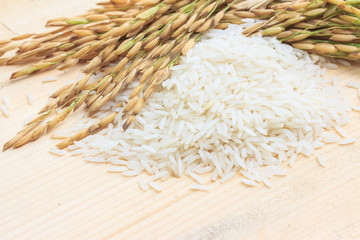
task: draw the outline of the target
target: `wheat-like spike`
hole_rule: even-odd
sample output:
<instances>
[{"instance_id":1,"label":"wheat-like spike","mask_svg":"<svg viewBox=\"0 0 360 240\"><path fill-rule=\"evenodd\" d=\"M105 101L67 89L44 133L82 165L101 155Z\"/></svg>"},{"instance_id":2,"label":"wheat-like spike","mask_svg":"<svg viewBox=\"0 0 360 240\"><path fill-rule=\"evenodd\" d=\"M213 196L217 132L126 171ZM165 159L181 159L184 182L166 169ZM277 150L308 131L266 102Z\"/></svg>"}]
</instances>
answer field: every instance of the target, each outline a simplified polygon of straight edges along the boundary
<instances>
[{"instance_id":1,"label":"wheat-like spike","mask_svg":"<svg viewBox=\"0 0 360 240\"><path fill-rule=\"evenodd\" d=\"M30 125L29 125L24 129L20 132L16 134L13 138L6 142L3 146L3 151L5 151L9 149L14 146L15 143L21 140L24 136L37 127L40 122L37 122Z\"/></svg>"},{"instance_id":2,"label":"wheat-like spike","mask_svg":"<svg viewBox=\"0 0 360 240\"><path fill-rule=\"evenodd\" d=\"M139 22L143 24L151 19L157 12L161 10L164 4L153 7L148 9L138 14L135 19L126 24L122 24L126 27L122 29L124 35L129 31L140 27ZM71 54L75 56L68 58L61 59L65 62L57 68L59 70L63 70L71 67L77 64L82 56L88 53L92 49L95 47L87 46ZM11 77L13 79L27 75L28 75L51 66L60 63L58 62L45 64L41 67L29 67L14 73ZM22 60L35 54L39 54L41 51L45 51L52 48L51 42L44 47L40 50L35 50L25 55L20 55L6 62L12 62ZM93 40L98 37L95 35L88 35L74 41L70 45L71 47L80 44ZM5 52L17 47L15 45L11 47L9 45L5 48L0 49L0 53ZM78 24L82 24L81 19L76 19L71 21L69 19L68 22L73 25ZM94 66L86 68L87 72L93 70ZM119 39L122 35L119 36L119 32L115 32L117 33L116 39ZM54 36L48 36L51 40ZM40 44L46 40L40 40ZM106 40L112 40L105 37ZM97 42L101 44L101 41ZM129 25L128 29L126 26ZM60 43L55 43L58 45ZM39 45L34 45L35 47ZM94 62L91 63L94 64Z\"/></svg>"},{"instance_id":3,"label":"wheat-like spike","mask_svg":"<svg viewBox=\"0 0 360 240\"><path fill-rule=\"evenodd\" d=\"M113 93L119 91L115 84L107 93L103 95L104 97L101 96L100 92L110 85L111 81L105 81L102 88L97 90L97 95L92 95L87 103L89 107L88 110L89 115L91 115L95 112L107 102L113 98L115 94ZM139 62L146 62L147 59L138 58L129 66L127 71L122 73L117 73L117 79L125 79L120 81L116 80L122 86L119 88L126 88L134 80L136 75L139 70L137 61ZM146 46L143 42L147 39L135 43L134 44L135 40L131 40L127 43L123 44L121 52L128 51L125 59L129 59L138 54L139 54L142 46L145 45L144 50L146 50ZM162 68L167 65L170 61L170 57L163 58L163 59L157 63L156 68ZM167 31L165 29L171 29L171 22L169 25L165 25L160 32L151 35L160 35ZM175 41L173 41L168 45L165 44L166 48L161 50L170 51L173 46L175 45ZM152 44L152 41L158 37L156 37L147 44ZM142 88L138 87L139 91L138 90L138 94ZM178 15L173 18L175 19L180 15ZM106 96L111 94L111 97ZM165 38L164 34L162 38ZM162 39L159 36L158 39ZM124 77L118 77L122 75ZM171 32L167 32L168 34ZM119 68L116 69L120 70ZM128 60L125 61L128 62Z\"/></svg>"},{"instance_id":4,"label":"wheat-like spike","mask_svg":"<svg viewBox=\"0 0 360 240\"><path fill-rule=\"evenodd\" d=\"M114 122L115 119L118 113L114 113L116 112L109 114L108 116L101 120L97 123L89 127L79 131L79 132L72 136L67 138L58 144L56 146L61 149L65 148L70 145L71 145L75 142L73 141L79 141L84 138L97 132L107 127L110 123Z\"/></svg>"},{"instance_id":5,"label":"wheat-like spike","mask_svg":"<svg viewBox=\"0 0 360 240\"><path fill-rule=\"evenodd\" d=\"M90 102L89 100L88 102L89 106L90 106L88 111L90 115L94 113L96 111L108 101L114 97L104 97L93 95ZM126 88L134 79L138 70L132 68L133 65L134 67L138 65L134 63L128 67L129 71L128 69L129 74L128 76L124 78L124 80L120 82L122 87ZM140 47L145 44L133 44L133 40L130 45L131 47L126 56L127 60L140 51ZM158 68L162 68L166 65L167 65L170 60L169 58L164 58L163 61L158 62ZM170 25L166 25L158 34L162 34L165 30L163 29L172 29L168 27ZM115 93L119 89L114 86L114 88L113 86ZM114 92L113 92L111 92L107 94L114 96ZM167 46L168 51L172 50L168 48L172 46L174 46L174 44L173 44L169 47ZM105 86L109 85L110 82L106 82ZM143 89L139 87L138 87L139 91ZM150 41L150 45L151 43L153 41ZM153 40L155 39L157 38L153 38ZM122 46L126 46L128 45L124 45ZM131 50L136 49L133 51ZM126 49L128 48L127 46Z\"/></svg>"}]
</instances>

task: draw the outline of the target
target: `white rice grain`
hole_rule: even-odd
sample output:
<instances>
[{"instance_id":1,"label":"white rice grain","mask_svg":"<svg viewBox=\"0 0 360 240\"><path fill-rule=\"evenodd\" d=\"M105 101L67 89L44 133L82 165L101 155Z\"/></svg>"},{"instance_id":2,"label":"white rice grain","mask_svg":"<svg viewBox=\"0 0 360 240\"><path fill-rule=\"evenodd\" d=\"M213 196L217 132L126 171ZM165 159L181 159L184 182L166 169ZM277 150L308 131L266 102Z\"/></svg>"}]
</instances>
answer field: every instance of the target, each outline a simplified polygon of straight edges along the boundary
<instances>
[{"instance_id":1,"label":"white rice grain","mask_svg":"<svg viewBox=\"0 0 360 240\"><path fill-rule=\"evenodd\" d=\"M32 105L34 100L33 96L29 91L27 94L27 100L29 105Z\"/></svg>"},{"instance_id":2,"label":"white rice grain","mask_svg":"<svg viewBox=\"0 0 360 240\"><path fill-rule=\"evenodd\" d=\"M5 105L1 105L1 109L3 113L6 117L9 117L9 113L8 109Z\"/></svg>"},{"instance_id":3,"label":"white rice grain","mask_svg":"<svg viewBox=\"0 0 360 240\"><path fill-rule=\"evenodd\" d=\"M321 142L316 142L312 144L312 147L315 149L321 148L321 147L325 146L325 143Z\"/></svg>"},{"instance_id":4,"label":"white rice grain","mask_svg":"<svg viewBox=\"0 0 360 240\"><path fill-rule=\"evenodd\" d=\"M345 145L355 143L356 139L357 138L348 138L344 139L338 142L339 145Z\"/></svg>"},{"instance_id":5,"label":"white rice grain","mask_svg":"<svg viewBox=\"0 0 360 240\"><path fill-rule=\"evenodd\" d=\"M70 133L69 130L65 130L65 129L63 130L59 130L53 133L51 136L52 139L64 139L68 137L69 137Z\"/></svg>"},{"instance_id":6,"label":"white rice grain","mask_svg":"<svg viewBox=\"0 0 360 240\"><path fill-rule=\"evenodd\" d=\"M168 171L161 171L163 172L159 172L153 176L151 178L152 181L155 181L167 175L168 175Z\"/></svg>"},{"instance_id":7,"label":"white rice grain","mask_svg":"<svg viewBox=\"0 0 360 240\"><path fill-rule=\"evenodd\" d=\"M105 161L103 158L99 157L95 157L87 156L85 159L86 161L94 163L104 163Z\"/></svg>"},{"instance_id":8,"label":"white rice grain","mask_svg":"<svg viewBox=\"0 0 360 240\"><path fill-rule=\"evenodd\" d=\"M339 126L334 126L334 128L342 137L346 138L347 136L347 135L344 129Z\"/></svg>"},{"instance_id":9,"label":"white rice grain","mask_svg":"<svg viewBox=\"0 0 360 240\"><path fill-rule=\"evenodd\" d=\"M44 78L42 82L44 83L53 82L57 80L57 78L53 76L48 76L50 77L46 77L45 80Z\"/></svg>"},{"instance_id":10,"label":"white rice grain","mask_svg":"<svg viewBox=\"0 0 360 240\"><path fill-rule=\"evenodd\" d=\"M109 168L108 169L109 172L115 172L113 173L119 172L123 172L128 170L128 168L124 166L113 166Z\"/></svg>"},{"instance_id":11,"label":"white rice grain","mask_svg":"<svg viewBox=\"0 0 360 240\"><path fill-rule=\"evenodd\" d=\"M204 185L198 184L192 184L191 186L190 184L190 189L194 190L205 191L209 191L209 187Z\"/></svg>"},{"instance_id":12,"label":"white rice grain","mask_svg":"<svg viewBox=\"0 0 360 240\"><path fill-rule=\"evenodd\" d=\"M33 118L34 114L30 114L25 118L24 122L24 126L26 126L30 121L31 123L31 121Z\"/></svg>"},{"instance_id":13,"label":"white rice grain","mask_svg":"<svg viewBox=\"0 0 360 240\"><path fill-rule=\"evenodd\" d=\"M324 136L322 141L326 143L335 143L341 140L341 139L338 135L331 133L324 133Z\"/></svg>"},{"instance_id":14,"label":"white rice grain","mask_svg":"<svg viewBox=\"0 0 360 240\"><path fill-rule=\"evenodd\" d=\"M352 109L356 111L360 111L360 106L352 106Z\"/></svg>"},{"instance_id":15,"label":"white rice grain","mask_svg":"<svg viewBox=\"0 0 360 240\"><path fill-rule=\"evenodd\" d=\"M66 148L70 151L73 151L79 149L79 147L75 145L71 145Z\"/></svg>"},{"instance_id":16,"label":"white rice grain","mask_svg":"<svg viewBox=\"0 0 360 240\"><path fill-rule=\"evenodd\" d=\"M204 184L205 182L204 181L200 176L193 172L190 172L189 175L196 181L200 184Z\"/></svg>"},{"instance_id":17,"label":"white rice grain","mask_svg":"<svg viewBox=\"0 0 360 240\"><path fill-rule=\"evenodd\" d=\"M69 148L67 149L72 152L71 153L70 155L73 156L80 155L84 153L84 150L82 149L73 150L69 150Z\"/></svg>"},{"instance_id":18,"label":"white rice grain","mask_svg":"<svg viewBox=\"0 0 360 240\"><path fill-rule=\"evenodd\" d=\"M140 174L141 170L128 170L130 171L125 171L121 173L125 176L131 177L136 176Z\"/></svg>"},{"instance_id":19,"label":"white rice grain","mask_svg":"<svg viewBox=\"0 0 360 240\"><path fill-rule=\"evenodd\" d=\"M54 147L51 147L49 150L50 153L58 156L62 156L66 154L66 150L62 150Z\"/></svg>"},{"instance_id":20,"label":"white rice grain","mask_svg":"<svg viewBox=\"0 0 360 240\"><path fill-rule=\"evenodd\" d=\"M138 182L139 183L139 187L144 191L148 191L149 189L148 185L146 183L143 178L140 178Z\"/></svg>"},{"instance_id":21,"label":"white rice grain","mask_svg":"<svg viewBox=\"0 0 360 240\"><path fill-rule=\"evenodd\" d=\"M351 88L359 89L360 87L360 83L351 81L348 81L345 86Z\"/></svg>"},{"instance_id":22,"label":"white rice grain","mask_svg":"<svg viewBox=\"0 0 360 240\"><path fill-rule=\"evenodd\" d=\"M319 163L322 167L326 167L326 163L323 156L320 154L318 154L317 157L317 159Z\"/></svg>"},{"instance_id":23,"label":"white rice grain","mask_svg":"<svg viewBox=\"0 0 360 240\"><path fill-rule=\"evenodd\" d=\"M241 179L241 182L245 184L245 185L252 186L257 186L259 185L255 182L248 179L243 179L245 178Z\"/></svg>"},{"instance_id":24,"label":"white rice grain","mask_svg":"<svg viewBox=\"0 0 360 240\"><path fill-rule=\"evenodd\" d=\"M231 172L225 175L220 179L220 183L224 183L232 178L236 175L236 172Z\"/></svg>"},{"instance_id":25,"label":"white rice grain","mask_svg":"<svg viewBox=\"0 0 360 240\"><path fill-rule=\"evenodd\" d=\"M218 177L218 172L214 170L211 175L211 179L212 181L216 181Z\"/></svg>"},{"instance_id":26,"label":"white rice grain","mask_svg":"<svg viewBox=\"0 0 360 240\"><path fill-rule=\"evenodd\" d=\"M148 185L154 189L155 190L159 192L163 191L162 190L162 187L155 182L151 180L149 180L148 183Z\"/></svg>"},{"instance_id":27,"label":"white rice grain","mask_svg":"<svg viewBox=\"0 0 360 240\"><path fill-rule=\"evenodd\" d=\"M3 104L7 107L5 108L10 108L11 104L9 98L5 96L3 96L2 99Z\"/></svg>"}]
</instances>

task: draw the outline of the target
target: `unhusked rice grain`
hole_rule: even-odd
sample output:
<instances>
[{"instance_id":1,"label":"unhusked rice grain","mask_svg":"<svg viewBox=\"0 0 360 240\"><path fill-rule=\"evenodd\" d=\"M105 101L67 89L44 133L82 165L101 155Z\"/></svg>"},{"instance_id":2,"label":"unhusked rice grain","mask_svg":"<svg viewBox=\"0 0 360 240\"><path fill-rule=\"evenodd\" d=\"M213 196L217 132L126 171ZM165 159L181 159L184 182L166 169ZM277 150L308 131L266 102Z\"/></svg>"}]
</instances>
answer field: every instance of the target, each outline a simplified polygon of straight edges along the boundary
<instances>
[{"instance_id":1,"label":"unhusked rice grain","mask_svg":"<svg viewBox=\"0 0 360 240\"><path fill-rule=\"evenodd\" d=\"M126 173L125 175L134 176L143 171L152 176L147 184L159 192L162 188L153 180L164 180L171 174L176 177L189 176L202 185L206 182L200 174L207 173L211 180L225 182L234 177L242 177L241 182L252 187L262 183L271 188L270 178L275 175L285 176L286 172L280 167L287 161L291 167L295 162L298 155L310 156L326 142L340 141L340 136L326 132L336 126L341 126L349 122L348 112L352 110L341 90L322 77L324 70L316 64L317 61L326 62L323 58L310 56L305 52L281 43L275 38L263 38L258 35L246 38L241 34L242 30L253 23L250 22L242 26L231 25L227 30L212 30L183 57L178 65L172 68L171 75L149 99L131 128L124 132L122 126L125 120L120 107L116 122L100 132L75 143L77 147L83 149L85 158L120 165L111 167L109 171ZM116 97L115 101L107 103L96 116L107 115L115 105L125 100L137 83L133 83L125 92ZM84 119L72 130L79 130L89 123L89 119Z\"/></svg>"}]
</instances>

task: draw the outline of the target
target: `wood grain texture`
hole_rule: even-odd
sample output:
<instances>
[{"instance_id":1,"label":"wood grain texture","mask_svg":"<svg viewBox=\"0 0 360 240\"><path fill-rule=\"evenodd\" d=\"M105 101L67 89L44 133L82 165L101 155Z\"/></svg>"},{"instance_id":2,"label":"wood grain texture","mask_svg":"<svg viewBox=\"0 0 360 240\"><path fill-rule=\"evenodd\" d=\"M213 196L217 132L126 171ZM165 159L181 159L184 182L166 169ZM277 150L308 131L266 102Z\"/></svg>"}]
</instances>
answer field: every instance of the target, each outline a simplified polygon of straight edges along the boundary
<instances>
[{"instance_id":1,"label":"wood grain texture","mask_svg":"<svg viewBox=\"0 0 360 240\"><path fill-rule=\"evenodd\" d=\"M137 185L138 178L128 178L108 173L106 165L87 163L79 157L57 157L48 153L48 149L57 142L45 136L36 141L20 149L0 153L0 239L250 239L360 239L360 141L352 145L341 147L335 144L331 144L321 150L327 163L327 168L321 168L314 158L299 158L286 177L273 178L273 185L271 189L263 186L252 188L242 185L237 177L224 184L212 183L209 192L196 192L188 189L193 180L172 178L161 184L165 190L159 194L153 191L142 192ZM79 68L64 72L44 72L17 82L8 82L9 75L19 66L1 66L0 71L0 80L3 86L0 90L0 97L7 96L11 102L9 119L0 114L0 145L11 137L22 127L25 118L31 113L38 111L47 100L48 94L68 80L77 78ZM18 33L41 31L46 20L52 17L77 15L94 6L95 0L35 0L31 1L19 0L14 1L0 0L0 38L6 38ZM358 65L329 72L329 76L338 75L341 85L350 80L360 82L360 70ZM351 124L344 127L350 137L360 137L360 112L353 112ZM347 89L346 93L353 104L360 105L355 90ZM57 76L58 81L44 84L40 81L48 76ZM69 127L78 116L73 116L58 129ZM29 91L34 97L34 102L31 106L27 104L26 95Z\"/></svg>"}]
</instances>

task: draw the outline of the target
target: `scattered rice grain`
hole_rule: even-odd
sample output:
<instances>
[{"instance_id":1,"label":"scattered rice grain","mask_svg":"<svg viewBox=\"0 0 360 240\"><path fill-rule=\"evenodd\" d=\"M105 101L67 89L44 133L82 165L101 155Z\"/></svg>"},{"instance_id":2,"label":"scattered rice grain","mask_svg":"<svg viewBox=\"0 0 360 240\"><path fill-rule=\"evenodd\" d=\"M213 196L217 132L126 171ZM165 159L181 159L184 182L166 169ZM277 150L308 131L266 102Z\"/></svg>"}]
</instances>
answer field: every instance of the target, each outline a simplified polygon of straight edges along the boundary
<instances>
[{"instance_id":1,"label":"scattered rice grain","mask_svg":"<svg viewBox=\"0 0 360 240\"><path fill-rule=\"evenodd\" d=\"M6 106L5 105L1 105L1 109L3 113L6 117L9 117L9 112Z\"/></svg>"},{"instance_id":2,"label":"scattered rice grain","mask_svg":"<svg viewBox=\"0 0 360 240\"><path fill-rule=\"evenodd\" d=\"M143 178L140 178L138 183L139 183L140 188L145 191L149 190L149 188L145 181L144 182Z\"/></svg>"},{"instance_id":3,"label":"scattered rice grain","mask_svg":"<svg viewBox=\"0 0 360 240\"><path fill-rule=\"evenodd\" d=\"M198 184L192 184L191 186L190 184L190 189L202 191L209 191L209 187L204 185Z\"/></svg>"},{"instance_id":4,"label":"scattered rice grain","mask_svg":"<svg viewBox=\"0 0 360 240\"><path fill-rule=\"evenodd\" d=\"M344 129L339 126L334 126L334 128L342 137L346 138L347 136L347 135Z\"/></svg>"},{"instance_id":5,"label":"scattered rice grain","mask_svg":"<svg viewBox=\"0 0 360 240\"><path fill-rule=\"evenodd\" d=\"M45 80L44 78L42 82L45 83L57 81L57 78L53 76L49 76L51 77L46 77Z\"/></svg>"},{"instance_id":6,"label":"scattered rice grain","mask_svg":"<svg viewBox=\"0 0 360 240\"><path fill-rule=\"evenodd\" d=\"M326 167L326 163L322 155L320 154L318 154L317 157L317 159L319 163L322 167Z\"/></svg>"},{"instance_id":7,"label":"scattered rice grain","mask_svg":"<svg viewBox=\"0 0 360 240\"><path fill-rule=\"evenodd\" d=\"M24 121L24 126L26 126L33 118L34 114L29 114Z\"/></svg>"},{"instance_id":8,"label":"scattered rice grain","mask_svg":"<svg viewBox=\"0 0 360 240\"><path fill-rule=\"evenodd\" d=\"M49 152L53 154L58 156L62 156L66 154L66 150L62 150L54 147L51 147L49 150Z\"/></svg>"},{"instance_id":9,"label":"scattered rice grain","mask_svg":"<svg viewBox=\"0 0 360 240\"><path fill-rule=\"evenodd\" d=\"M356 111L360 111L360 106L352 106L352 109Z\"/></svg>"},{"instance_id":10,"label":"scattered rice grain","mask_svg":"<svg viewBox=\"0 0 360 240\"><path fill-rule=\"evenodd\" d=\"M345 86L351 88L359 89L360 87L360 83L356 82L348 81Z\"/></svg>"},{"instance_id":11,"label":"scattered rice grain","mask_svg":"<svg viewBox=\"0 0 360 240\"><path fill-rule=\"evenodd\" d=\"M162 187L155 182L151 180L149 180L148 183L148 185L154 189L155 190L160 192L161 190L162 192Z\"/></svg>"},{"instance_id":12,"label":"scattered rice grain","mask_svg":"<svg viewBox=\"0 0 360 240\"><path fill-rule=\"evenodd\" d=\"M339 145L345 145L355 143L356 139L357 138L346 138L348 139L344 139L338 142Z\"/></svg>"},{"instance_id":13,"label":"scattered rice grain","mask_svg":"<svg viewBox=\"0 0 360 240\"><path fill-rule=\"evenodd\" d=\"M27 100L29 105L32 105L34 100L33 97L33 96L29 91L27 94Z\"/></svg>"},{"instance_id":14,"label":"scattered rice grain","mask_svg":"<svg viewBox=\"0 0 360 240\"><path fill-rule=\"evenodd\" d=\"M11 106L9 98L5 96L3 96L2 99L3 104L7 107L5 108L10 108L10 104Z\"/></svg>"},{"instance_id":15,"label":"scattered rice grain","mask_svg":"<svg viewBox=\"0 0 360 240\"><path fill-rule=\"evenodd\" d=\"M259 185L255 182L247 179L242 178L244 179L240 179L242 180L240 181L246 185L251 186L257 186Z\"/></svg>"}]
</instances>

